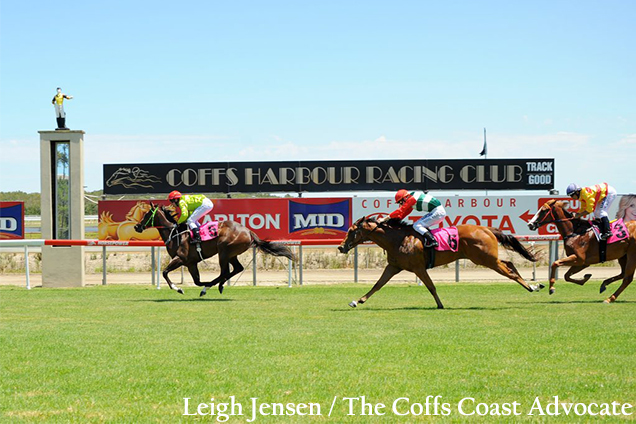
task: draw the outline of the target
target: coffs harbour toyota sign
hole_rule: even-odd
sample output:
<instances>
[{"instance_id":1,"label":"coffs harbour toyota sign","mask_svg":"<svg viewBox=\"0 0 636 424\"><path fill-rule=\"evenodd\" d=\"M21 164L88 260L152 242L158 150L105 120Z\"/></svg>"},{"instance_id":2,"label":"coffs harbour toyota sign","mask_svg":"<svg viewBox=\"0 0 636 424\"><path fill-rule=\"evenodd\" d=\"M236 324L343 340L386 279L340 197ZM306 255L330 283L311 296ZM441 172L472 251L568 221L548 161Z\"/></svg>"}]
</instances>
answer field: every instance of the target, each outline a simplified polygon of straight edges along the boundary
<instances>
[{"instance_id":1,"label":"coffs harbour toyota sign","mask_svg":"<svg viewBox=\"0 0 636 424\"><path fill-rule=\"evenodd\" d=\"M166 193L176 189L189 193L232 192L252 193L257 192L309 192L395 190L402 188L426 190L548 190L554 188L554 159L498 159L476 160L439 160L416 159L410 160L318 161L260 162L171 163L157 164L105 164L103 170L104 194Z\"/></svg>"}]
</instances>

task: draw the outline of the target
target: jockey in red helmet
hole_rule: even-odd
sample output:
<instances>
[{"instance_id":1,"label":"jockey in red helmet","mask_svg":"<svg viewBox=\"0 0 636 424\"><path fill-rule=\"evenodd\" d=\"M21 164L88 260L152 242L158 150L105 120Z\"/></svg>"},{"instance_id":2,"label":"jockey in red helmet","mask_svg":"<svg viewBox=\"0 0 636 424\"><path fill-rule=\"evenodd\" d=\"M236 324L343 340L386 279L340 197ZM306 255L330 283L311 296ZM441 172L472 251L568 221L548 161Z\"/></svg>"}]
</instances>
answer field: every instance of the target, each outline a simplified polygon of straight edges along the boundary
<instances>
[{"instance_id":1,"label":"jockey in red helmet","mask_svg":"<svg viewBox=\"0 0 636 424\"><path fill-rule=\"evenodd\" d=\"M443 221L446 215L446 212L440 201L426 192L420 191L408 191L404 189L400 189L395 196L396 203L401 207L387 216L379 220L379 222L384 222L391 218L404 219L414 210L422 212L426 212L425 215L413 224L413 228L424 237L426 247L437 247L437 242L434 237L430 232L428 228Z\"/></svg>"},{"instance_id":2,"label":"jockey in red helmet","mask_svg":"<svg viewBox=\"0 0 636 424\"><path fill-rule=\"evenodd\" d=\"M213 208L213 204L212 201L202 194L196 195L187 195L183 196L180 192L175 190L169 194L168 199L179 209L181 213L178 220L178 224L185 222L191 230L193 235L192 241L196 243L201 242L199 231L199 219L210 212Z\"/></svg>"}]
</instances>

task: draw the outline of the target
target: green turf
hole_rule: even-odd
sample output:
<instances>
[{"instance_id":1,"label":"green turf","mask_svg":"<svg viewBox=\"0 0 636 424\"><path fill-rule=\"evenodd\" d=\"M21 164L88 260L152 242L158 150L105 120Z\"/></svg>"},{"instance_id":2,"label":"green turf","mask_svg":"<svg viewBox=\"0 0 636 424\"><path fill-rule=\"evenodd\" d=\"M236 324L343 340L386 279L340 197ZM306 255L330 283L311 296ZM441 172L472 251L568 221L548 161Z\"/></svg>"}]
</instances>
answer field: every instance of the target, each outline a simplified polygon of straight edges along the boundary
<instances>
[{"instance_id":1,"label":"green turf","mask_svg":"<svg viewBox=\"0 0 636 424\"><path fill-rule=\"evenodd\" d=\"M111 422L132 423L159 422L217 422L215 416L184 416L184 398L189 396L191 413L200 402L228 401L230 395L243 405L243 416L230 417L229 423L242 423L251 418L250 397L269 403L320 403L322 416L259 416L255 422L362 422L493 422L493 417L469 418L458 414L456 402L468 396L487 403L520 402L521 417L502 417L496 422L586 422L589 416L530 417L526 415L537 395L545 405L557 394L561 401L591 403L616 402L636 404L636 287L629 287L616 304L604 305L596 281L581 287L559 282L557 294L528 293L514 283L482 284L438 284L438 292L447 309L435 310L434 301L423 286L387 286L364 305L352 310L346 305L366 292L369 285L294 287L229 287L223 295L212 289L205 298L198 298L198 288L187 288L184 297L170 290L135 286L90 287L79 289L46 289L0 288L0 422ZM427 395L440 395L453 411L450 416L396 416L391 410L392 402L406 396L414 403L424 403ZM350 416L342 397L365 396L368 402L386 404L383 417ZM331 417L327 416L334 396L339 396Z\"/></svg>"}]
</instances>

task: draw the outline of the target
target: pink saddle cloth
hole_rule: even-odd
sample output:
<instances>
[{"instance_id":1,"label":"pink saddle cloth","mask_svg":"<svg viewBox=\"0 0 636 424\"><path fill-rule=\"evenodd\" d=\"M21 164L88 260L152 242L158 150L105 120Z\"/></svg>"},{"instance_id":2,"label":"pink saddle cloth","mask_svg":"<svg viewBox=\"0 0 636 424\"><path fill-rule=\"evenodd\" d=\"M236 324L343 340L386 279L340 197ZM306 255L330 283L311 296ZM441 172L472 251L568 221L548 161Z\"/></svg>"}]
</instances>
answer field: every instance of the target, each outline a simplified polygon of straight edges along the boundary
<instances>
[{"instance_id":1,"label":"pink saddle cloth","mask_svg":"<svg viewBox=\"0 0 636 424\"><path fill-rule=\"evenodd\" d=\"M612 235L608 240L608 244L609 244L626 239L628 236L628 232L622 218L615 221L610 224Z\"/></svg>"},{"instance_id":2,"label":"pink saddle cloth","mask_svg":"<svg viewBox=\"0 0 636 424\"><path fill-rule=\"evenodd\" d=\"M215 239L218 235L218 231L219 221L212 221L204 224L199 228L199 233L202 241L207 241Z\"/></svg>"},{"instance_id":3,"label":"pink saddle cloth","mask_svg":"<svg viewBox=\"0 0 636 424\"><path fill-rule=\"evenodd\" d=\"M451 226L453 227L446 227L430 230L431 233L435 238L438 244L436 248L437 251L447 251L458 252L459 237L457 227Z\"/></svg>"}]
</instances>

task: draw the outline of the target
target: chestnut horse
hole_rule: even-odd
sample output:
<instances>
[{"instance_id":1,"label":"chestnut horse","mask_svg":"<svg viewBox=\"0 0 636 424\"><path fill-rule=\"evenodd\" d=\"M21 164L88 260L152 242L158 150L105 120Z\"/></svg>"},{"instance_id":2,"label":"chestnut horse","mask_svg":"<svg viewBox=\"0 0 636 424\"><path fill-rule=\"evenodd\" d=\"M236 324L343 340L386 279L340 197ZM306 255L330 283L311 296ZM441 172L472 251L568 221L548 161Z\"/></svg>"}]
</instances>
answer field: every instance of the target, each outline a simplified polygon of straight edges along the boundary
<instances>
[{"instance_id":1,"label":"chestnut horse","mask_svg":"<svg viewBox=\"0 0 636 424\"><path fill-rule=\"evenodd\" d=\"M282 256L294 260L294 256L288 247L282 244L261 240L256 234L240 224L229 220L220 222L218 228L218 236L212 240L200 242L201 252L197 250L196 244L191 242L190 233L186 225L178 225L171 212L164 207L160 207L151 203L151 208L134 228L141 233L146 227L156 227L172 259L162 272L163 276L170 288L183 294L182 289L174 286L167 274L181 266L187 266L196 286L203 286L200 296L205 295L208 288L218 284L219 293L223 293L223 285L233 276L243 271L244 269L237 257L251 247L256 247L263 252L276 256ZM221 272L219 276L209 283L201 283L197 264L203 260L212 257L218 253Z\"/></svg>"},{"instance_id":2,"label":"chestnut horse","mask_svg":"<svg viewBox=\"0 0 636 424\"><path fill-rule=\"evenodd\" d=\"M438 296L433 282L426 269L431 254L424 248L420 237L411 226L395 218L381 224L374 218L362 217L349 228L347 235L338 248L341 253L345 253L364 241L370 240L386 251L388 263L379 279L369 292L356 301L352 301L349 306L354 307L367 301L373 294L379 290L395 275L403 270L414 272L424 283L435 300L439 310L444 308ZM530 292L539 291L543 286L537 285L528 286L512 262L500 260L498 256L499 242L503 247L514 251L533 262L537 260L533 254L524 248L514 236L506 235L496 228L473 225L458 225L459 241L458 251L436 251L434 257L434 266L444 265L462 258L467 258L476 264L485 266L517 282Z\"/></svg>"},{"instance_id":3,"label":"chestnut horse","mask_svg":"<svg viewBox=\"0 0 636 424\"><path fill-rule=\"evenodd\" d=\"M528 224L530 230L535 230L548 223L555 223L560 234L564 241L565 251L568 256L552 263L549 283L550 287L550 294L555 292L556 269L561 266L571 266L564 276L566 281L580 285L584 284L591 278L592 274L585 274L582 279L571 278L573 275L593 264L599 263L599 244L591 229L591 225L589 221L574 218L572 214L566 210L564 203L555 199L551 199L542 206ZM636 220L624 223L630 236L626 239L607 245L606 260L612 260L617 259L621 267L621 274L604 280L600 288L602 294L609 284L623 278L623 283L615 293L607 299L604 303L612 303L631 282L636 268Z\"/></svg>"}]
</instances>

